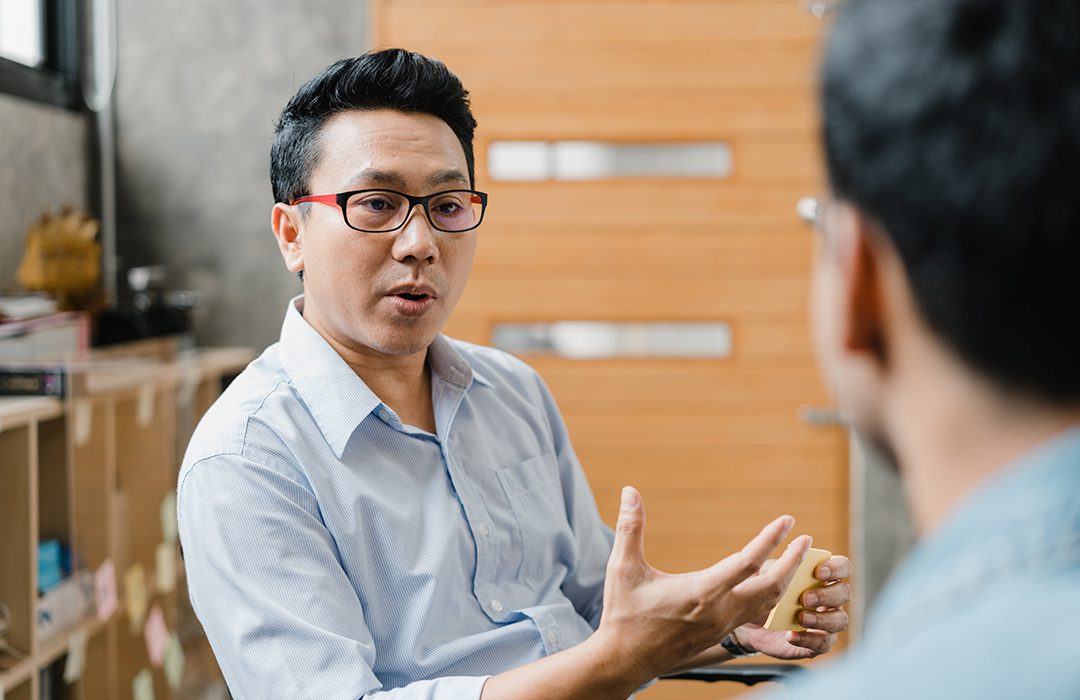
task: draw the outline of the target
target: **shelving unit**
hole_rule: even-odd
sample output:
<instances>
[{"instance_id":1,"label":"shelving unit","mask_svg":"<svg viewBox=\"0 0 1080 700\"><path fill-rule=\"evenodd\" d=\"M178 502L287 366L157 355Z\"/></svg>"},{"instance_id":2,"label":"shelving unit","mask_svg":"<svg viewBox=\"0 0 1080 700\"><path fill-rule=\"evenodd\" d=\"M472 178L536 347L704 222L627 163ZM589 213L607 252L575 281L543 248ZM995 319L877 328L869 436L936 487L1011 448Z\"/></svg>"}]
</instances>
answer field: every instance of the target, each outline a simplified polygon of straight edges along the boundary
<instances>
[{"instance_id":1,"label":"shelving unit","mask_svg":"<svg viewBox=\"0 0 1080 700\"><path fill-rule=\"evenodd\" d=\"M73 372L69 396L63 401L51 398L0 398L0 602L9 608L12 620L6 639L24 658L0 654L0 694L7 700L40 700L43 690L41 672L67 655L72 629L43 640L37 632L37 542L54 537L70 546L77 567L95 570L109 559L114 565L121 608L104 622L91 615L75 627L86 638L85 665L80 679L66 688L61 697L91 700L131 697L133 677L144 668L152 669L156 698L184 698L187 684L200 682L188 672L179 691L169 687L162 670L150 662L141 624L133 626L124 607L124 573L137 564L144 568L149 589L147 609L160 605L168 630L177 632L188 658L213 659L188 605L178 547L172 544L177 580L171 591L156 586L157 548L164 540L160 505L174 488L182 453L194 425L220 392L223 377L240 371L254 355L246 349L207 350L177 359L118 358L115 350L97 369L92 361Z\"/></svg>"}]
</instances>

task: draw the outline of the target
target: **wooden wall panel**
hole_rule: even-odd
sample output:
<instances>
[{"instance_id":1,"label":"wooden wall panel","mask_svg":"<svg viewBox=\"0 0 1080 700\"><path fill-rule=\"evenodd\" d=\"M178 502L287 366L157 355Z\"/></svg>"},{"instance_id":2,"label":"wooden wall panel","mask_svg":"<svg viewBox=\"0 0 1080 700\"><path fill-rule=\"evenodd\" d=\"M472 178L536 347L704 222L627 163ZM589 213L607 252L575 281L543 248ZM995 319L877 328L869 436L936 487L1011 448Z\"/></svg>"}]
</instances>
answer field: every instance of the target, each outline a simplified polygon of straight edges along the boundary
<instances>
[{"instance_id":1,"label":"wooden wall panel","mask_svg":"<svg viewBox=\"0 0 1080 700\"><path fill-rule=\"evenodd\" d=\"M447 332L467 340L488 344L497 323L562 320L725 321L732 327L733 356L722 360L571 360L540 356L525 357L544 377L559 403L605 520L614 522L620 486L632 482L643 491L648 512L647 549L651 562L676 571L702 567L740 547L761 525L780 512L792 512L820 547L847 550L847 436L840 430L810 427L799 419L800 406L828 404L811 353L807 315L811 235L793 214L797 198L823 190L814 101L816 53L821 24L791 0L377 0L372 3L374 46L404 46L443 59L470 90L479 125L476 144L478 187L492 195L472 277ZM580 140L633 142L725 141L731 146L733 171L727 179L642 178L588 182L493 183L488 176L485 153L494 140ZM641 696L650 700L730 697L741 688L661 683Z\"/></svg>"}]
</instances>

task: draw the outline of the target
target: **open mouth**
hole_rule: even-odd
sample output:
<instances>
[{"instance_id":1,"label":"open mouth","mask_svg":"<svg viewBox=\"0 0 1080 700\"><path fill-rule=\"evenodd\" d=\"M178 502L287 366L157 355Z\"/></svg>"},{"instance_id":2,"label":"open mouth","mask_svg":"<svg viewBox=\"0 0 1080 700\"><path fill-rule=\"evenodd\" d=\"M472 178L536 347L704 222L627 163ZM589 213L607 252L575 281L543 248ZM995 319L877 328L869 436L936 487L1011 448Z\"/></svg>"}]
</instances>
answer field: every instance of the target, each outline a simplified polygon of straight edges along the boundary
<instances>
[{"instance_id":1,"label":"open mouth","mask_svg":"<svg viewBox=\"0 0 1080 700\"><path fill-rule=\"evenodd\" d=\"M407 317L421 317L434 305L436 298L426 286L408 286L392 292L387 297L391 302L397 313Z\"/></svg>"}]
</instances>

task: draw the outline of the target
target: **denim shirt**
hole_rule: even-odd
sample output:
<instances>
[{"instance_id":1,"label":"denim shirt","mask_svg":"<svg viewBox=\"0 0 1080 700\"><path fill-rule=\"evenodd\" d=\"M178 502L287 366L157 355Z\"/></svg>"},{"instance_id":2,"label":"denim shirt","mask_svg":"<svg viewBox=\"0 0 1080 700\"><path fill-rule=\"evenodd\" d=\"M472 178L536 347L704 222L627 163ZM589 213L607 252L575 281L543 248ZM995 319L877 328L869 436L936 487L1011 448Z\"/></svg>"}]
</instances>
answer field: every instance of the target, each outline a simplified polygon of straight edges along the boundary
<instances>
[{"instance_id":1,"label":"denim shirt","mask_svg":"<svg viewBox=\"0 0 1080 700\"><path fill-rule=\"evenodd\" d=\"M428 350L437 435L403 424L302 317L299 298L290 303L279 342L269 348L239 376L200 422L179 473L178 514L191 600L235 698L365 698L453 700L479 697L485 678L583 642L599 624L605 570L613 532L604 525L551 395L533 369L504 353L439 336Z\"/></svg>"},{"instance_id":2,"label":"denim shirt","mask_svg":"<svg viewBox=\"0 0 1080 700\"><path fill-rule=\"evenodd\" d=\"M965 498L940 527L915 548L891 580L868 620L865 636L849 657L830 668L826 667L791 687L791 697L809 698L950 698L1066 700L1080 698L1080 429L1073 429L1051 439L1027 454Z\"/></svg>"}]
</instances>

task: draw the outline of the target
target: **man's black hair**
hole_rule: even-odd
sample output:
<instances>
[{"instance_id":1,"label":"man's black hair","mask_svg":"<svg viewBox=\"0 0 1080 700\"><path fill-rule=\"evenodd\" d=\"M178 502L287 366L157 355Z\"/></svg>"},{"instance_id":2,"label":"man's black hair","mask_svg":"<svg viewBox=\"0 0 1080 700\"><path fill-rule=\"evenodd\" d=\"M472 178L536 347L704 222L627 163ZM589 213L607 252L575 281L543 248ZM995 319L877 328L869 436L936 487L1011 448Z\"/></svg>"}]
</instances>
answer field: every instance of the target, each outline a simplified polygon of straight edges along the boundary
<instances>
[{"instance_id":1,"label":"man's black hair","mask_svg":"<svg viewBox=\"0 0 1080 700\"><path fill-rule=\"evenodd\" d=\"M457 136L465 153L470 183L475 183L473 140L476 123L471 111L467 92L460 81L442 62L402 49L387 49L337 61L304 84L283 109L271 150L270 176L275 202L288 202L311 193L307 189L319 155L319 135L323 126L330 117L347 110L373 110L387 108L409 113L429 114L443 120Z\"/></svg>"},{"instance_id":2,"label":"man's black hair","mask_svg":"<svg viewBox=\"0 0 1080 700\"><path fill-rule=\"evenodd\" d=\"M931 330L970 367L1007 390L1052 403L1072 404L1080 400L1080 92L1080 3L1075 0L850 0L841 7L827 44L822 85L824 144L834 196L853 202L886 233L900 255L920 313Z\"/></svg>"}]
</instances>

